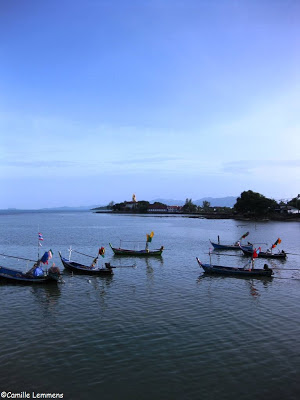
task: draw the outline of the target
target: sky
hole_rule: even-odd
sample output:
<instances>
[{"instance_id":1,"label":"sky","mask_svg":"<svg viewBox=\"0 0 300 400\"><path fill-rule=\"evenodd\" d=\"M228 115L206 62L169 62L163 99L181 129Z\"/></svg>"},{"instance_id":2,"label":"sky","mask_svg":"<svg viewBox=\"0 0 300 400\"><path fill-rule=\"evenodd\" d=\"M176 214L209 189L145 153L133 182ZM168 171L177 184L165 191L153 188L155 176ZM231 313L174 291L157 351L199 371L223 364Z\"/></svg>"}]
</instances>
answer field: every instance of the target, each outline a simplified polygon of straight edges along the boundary
<instances>
[{"instance_id":1,"label":"sky","mask_svg":"<svg viewBox=\"0 0 300 400\"><path fill-rule=\"evenodd\" d=\"M300 191L300 3L296 0L46 0L0 0L0 209L13 208L29 209L66 206L106 205L110 202L130 201L134 192L137 200L168 199L238 196L245 190L252 190L275 200L295 198Z\"/></svg>"}]
</instances>

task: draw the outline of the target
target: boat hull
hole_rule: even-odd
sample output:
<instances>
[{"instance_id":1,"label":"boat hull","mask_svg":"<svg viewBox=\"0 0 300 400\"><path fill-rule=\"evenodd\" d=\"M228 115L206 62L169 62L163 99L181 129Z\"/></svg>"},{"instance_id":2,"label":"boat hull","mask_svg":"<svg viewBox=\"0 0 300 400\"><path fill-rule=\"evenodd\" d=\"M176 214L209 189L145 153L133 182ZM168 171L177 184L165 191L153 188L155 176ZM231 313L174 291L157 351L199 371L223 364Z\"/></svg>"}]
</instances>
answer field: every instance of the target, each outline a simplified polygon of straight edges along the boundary
<instances>
[{"instance_id":1,"label":"boat hull","mask_svg":"<svg viewBox=\"0 0 300 400\"><path fill-rule=\"evenodd\" d=\"M197 258L196 258L199 265L203 269L205 273L215 275L235 276L256 277L270 277L274 274L273 273L272 269L268 268L269 269L248 269L231 267L212 265L208 264L204 264Z\"/></svg>"},{"instance_id":2,"label":"boat hull","mask_svg":"<svg viewBox=\"0 0 300 400\"><path fill-rule=\"evenodd\" d=\"M225 245L217 243L211 242L211 243L215 250L241 250L240 245ZM253 246L251 245L246 245L248 246L244 246L242 247L248 250L251 251L253 250Z\"/></svg>"},{"instance_id":3,"label":"boat hull","mask_svg":"<svg viewBox=\"0 0 300 400\"><path fill-rule=\"evenodd\" d=\"M287 256L286 253L275 253L263 252L259 252L257 255L258 258L263 258L276 259L285 260ZM251 257L253 256L253 251L245 249L243 245L241 248L241 251L242 249L244 255Z\"/></svg>"},{"instance_id":4,"label":"boat hull","mask_svg":"<svg viewBox=\"0 0 300 400\"><path fill-rule=\"evenodd\" d=\"M157 256L161 256L163 251L163 245L160 249L154 250L133 250L118 248L114 248L110 243L110 246L114 254L120 256L133 256L142 257Z\"/></svg>"},{"instance_id":5,"label":"boat hull","mask_svg":"<svg viewBox=\"0 0 300 400\"><path fill-rule=\"evenodd\" d=\"M16 270L0 266L0 280L5 281L20 283L27 284L44 284L57 282L59 280L59 276L54 274L47 274L41 277L35 277L18 270Z\"/></svg>"}]
</instances>

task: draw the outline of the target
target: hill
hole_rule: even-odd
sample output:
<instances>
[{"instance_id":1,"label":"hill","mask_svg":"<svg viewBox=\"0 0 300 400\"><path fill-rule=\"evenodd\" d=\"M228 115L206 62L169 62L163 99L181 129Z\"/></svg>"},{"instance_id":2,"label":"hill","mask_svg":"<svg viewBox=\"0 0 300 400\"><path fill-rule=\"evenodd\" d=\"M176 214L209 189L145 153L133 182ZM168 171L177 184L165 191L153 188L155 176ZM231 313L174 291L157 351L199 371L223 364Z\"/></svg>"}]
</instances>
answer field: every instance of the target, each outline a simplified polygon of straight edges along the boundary
<instances>
[{"instance_id":1,"label":"hill","mask_svg":"<svg viewBox=\"0 0 300 400\"><path fill-rule=\"evenodd\" d=\"M203 204L203 201L208 201L212 207L233 207L236 202L237 198L237 196L227 196L229 197L216 198L210 197L206 197L196 200L192 200L193 203L200 206ZM185 204L185 200L163 199L155 199L151 201L152 203L156 202L160 202L167 205L176 205L181 206Z\"/></svg>"}]
</instances>

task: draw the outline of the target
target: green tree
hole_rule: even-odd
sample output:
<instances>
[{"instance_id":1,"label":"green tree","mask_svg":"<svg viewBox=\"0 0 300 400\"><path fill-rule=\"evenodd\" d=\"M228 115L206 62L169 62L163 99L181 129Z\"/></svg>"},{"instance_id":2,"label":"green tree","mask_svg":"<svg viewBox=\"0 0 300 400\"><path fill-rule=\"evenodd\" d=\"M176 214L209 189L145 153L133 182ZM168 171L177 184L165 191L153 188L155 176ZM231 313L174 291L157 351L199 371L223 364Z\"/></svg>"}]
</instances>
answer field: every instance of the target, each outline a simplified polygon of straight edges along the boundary
<instances>
[{"instance_id":1,"label":"green tree","mask_svg":"<svg viewBox=\"0 0 300 400\"><path fill-rule=\"evenodd\" d=\"M210 207L210 202L205 200L204 202L203 200L202 207L204 210L204 211L208 211Z\"/></svg>"},{"instance_id":2,"label":"green tree","mask_svg":"<svg viewBox=\"0 0 300 400\"><path fill-rule=\"evenodd\" d=\"M150 203L147 201L139 201L136 206L135 211L139 213L146 213L148 209Z\"/></svg>"},{"instance_id":3,"label":"green tree","mask_svg":"<svg viewBox=\"0 0 300 400\"><path fill-rule=\"evenodd\" d=\"M276 208L277 204L275 200L267 198L260 194L249 190L241 193L241 196L237 198L236 204L234 206L234 211L238 213L245 214L255 215L259 216L267 214L271 212Z\"/></svg>"},{"instance_id":4,"label":"green tree","mask_svg":"<svg viewBox=\"0 0 300 400\"><path fill-rule=\"evenodd\" d=\"M125 203L123 202L121 203L117 203L112 206L112 210L115 211L121 211L125 210Z\"/></svg>"},{"instance_id":5,"label":"green tree","mask_svg":"<svg viewBox=\"0 0 300 400\"><path fill-rule=\"evenodd\" d=\"M197 207L194 203L193 205L192 199L189 199L187 198L185 203L183 207L182 206L182 211L188 213L196 212L197 211Z\"/></svg>"},{"instance_id":6,"label":"green tree","mask_svg":"<svg viewBox=\"0 0 300 400\"><path fill-rule=\"evenodd\" d=\"M289 201L287 204L296 208L299 210L300 210L300 194L298 194L298 196Z\"/></svg>"}]
</instances>

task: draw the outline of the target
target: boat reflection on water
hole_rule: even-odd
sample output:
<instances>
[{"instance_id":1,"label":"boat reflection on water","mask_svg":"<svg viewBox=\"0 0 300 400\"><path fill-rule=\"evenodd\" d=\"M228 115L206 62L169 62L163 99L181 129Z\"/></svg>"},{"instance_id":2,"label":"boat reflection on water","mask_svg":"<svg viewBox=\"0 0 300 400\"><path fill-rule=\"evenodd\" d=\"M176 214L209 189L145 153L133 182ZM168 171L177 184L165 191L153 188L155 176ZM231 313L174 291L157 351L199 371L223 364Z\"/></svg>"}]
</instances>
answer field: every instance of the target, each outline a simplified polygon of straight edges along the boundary
<instances>
[{"instance_id":1,"label":"boat reflection on water","mask_svg":"<svg viewBox=\"0 0 300 400\"><path fill-rule=\"evenodd\" d=\"M113 285L114 278L114 274L109 276L97 276L90 277L87 279L87 283L94 289L94 293L96 296L97 301L99 302L99 306L104 310L108 307L107 296L109 288Z\"/></svg>"},{"instance_id":2,"label":"boat reflection on water","mask_svg":"<svg viewBox=\"0 0 300 400\"><path fill-rule=\"evenodd\" d=\"M38 304L43 308L45 312L50 313L57 311L59 299L61 295L61 286L63 285L50 285L36 286L30 286L31 292L37 299L37 304Z\"/></svg>"},{"instance_id":3,"label":"boat reflection on water","mask_svg":"<svg viewBox=\"0 0 300 400\"><path fill-rule=\"evenodd\" d=\"M265 289L273 283L273 277L251 277L237 276L213 275L202 273L196 280L197 284L203 284L205 280L205 282L213 283L219 280L226 280L230 282L239 280L245 282L249 288L249 292L251 296L256 298L260 296L260 291L262 288ZM260 289L257 288L260 286Z\"/></svg>"}]
</instances>

